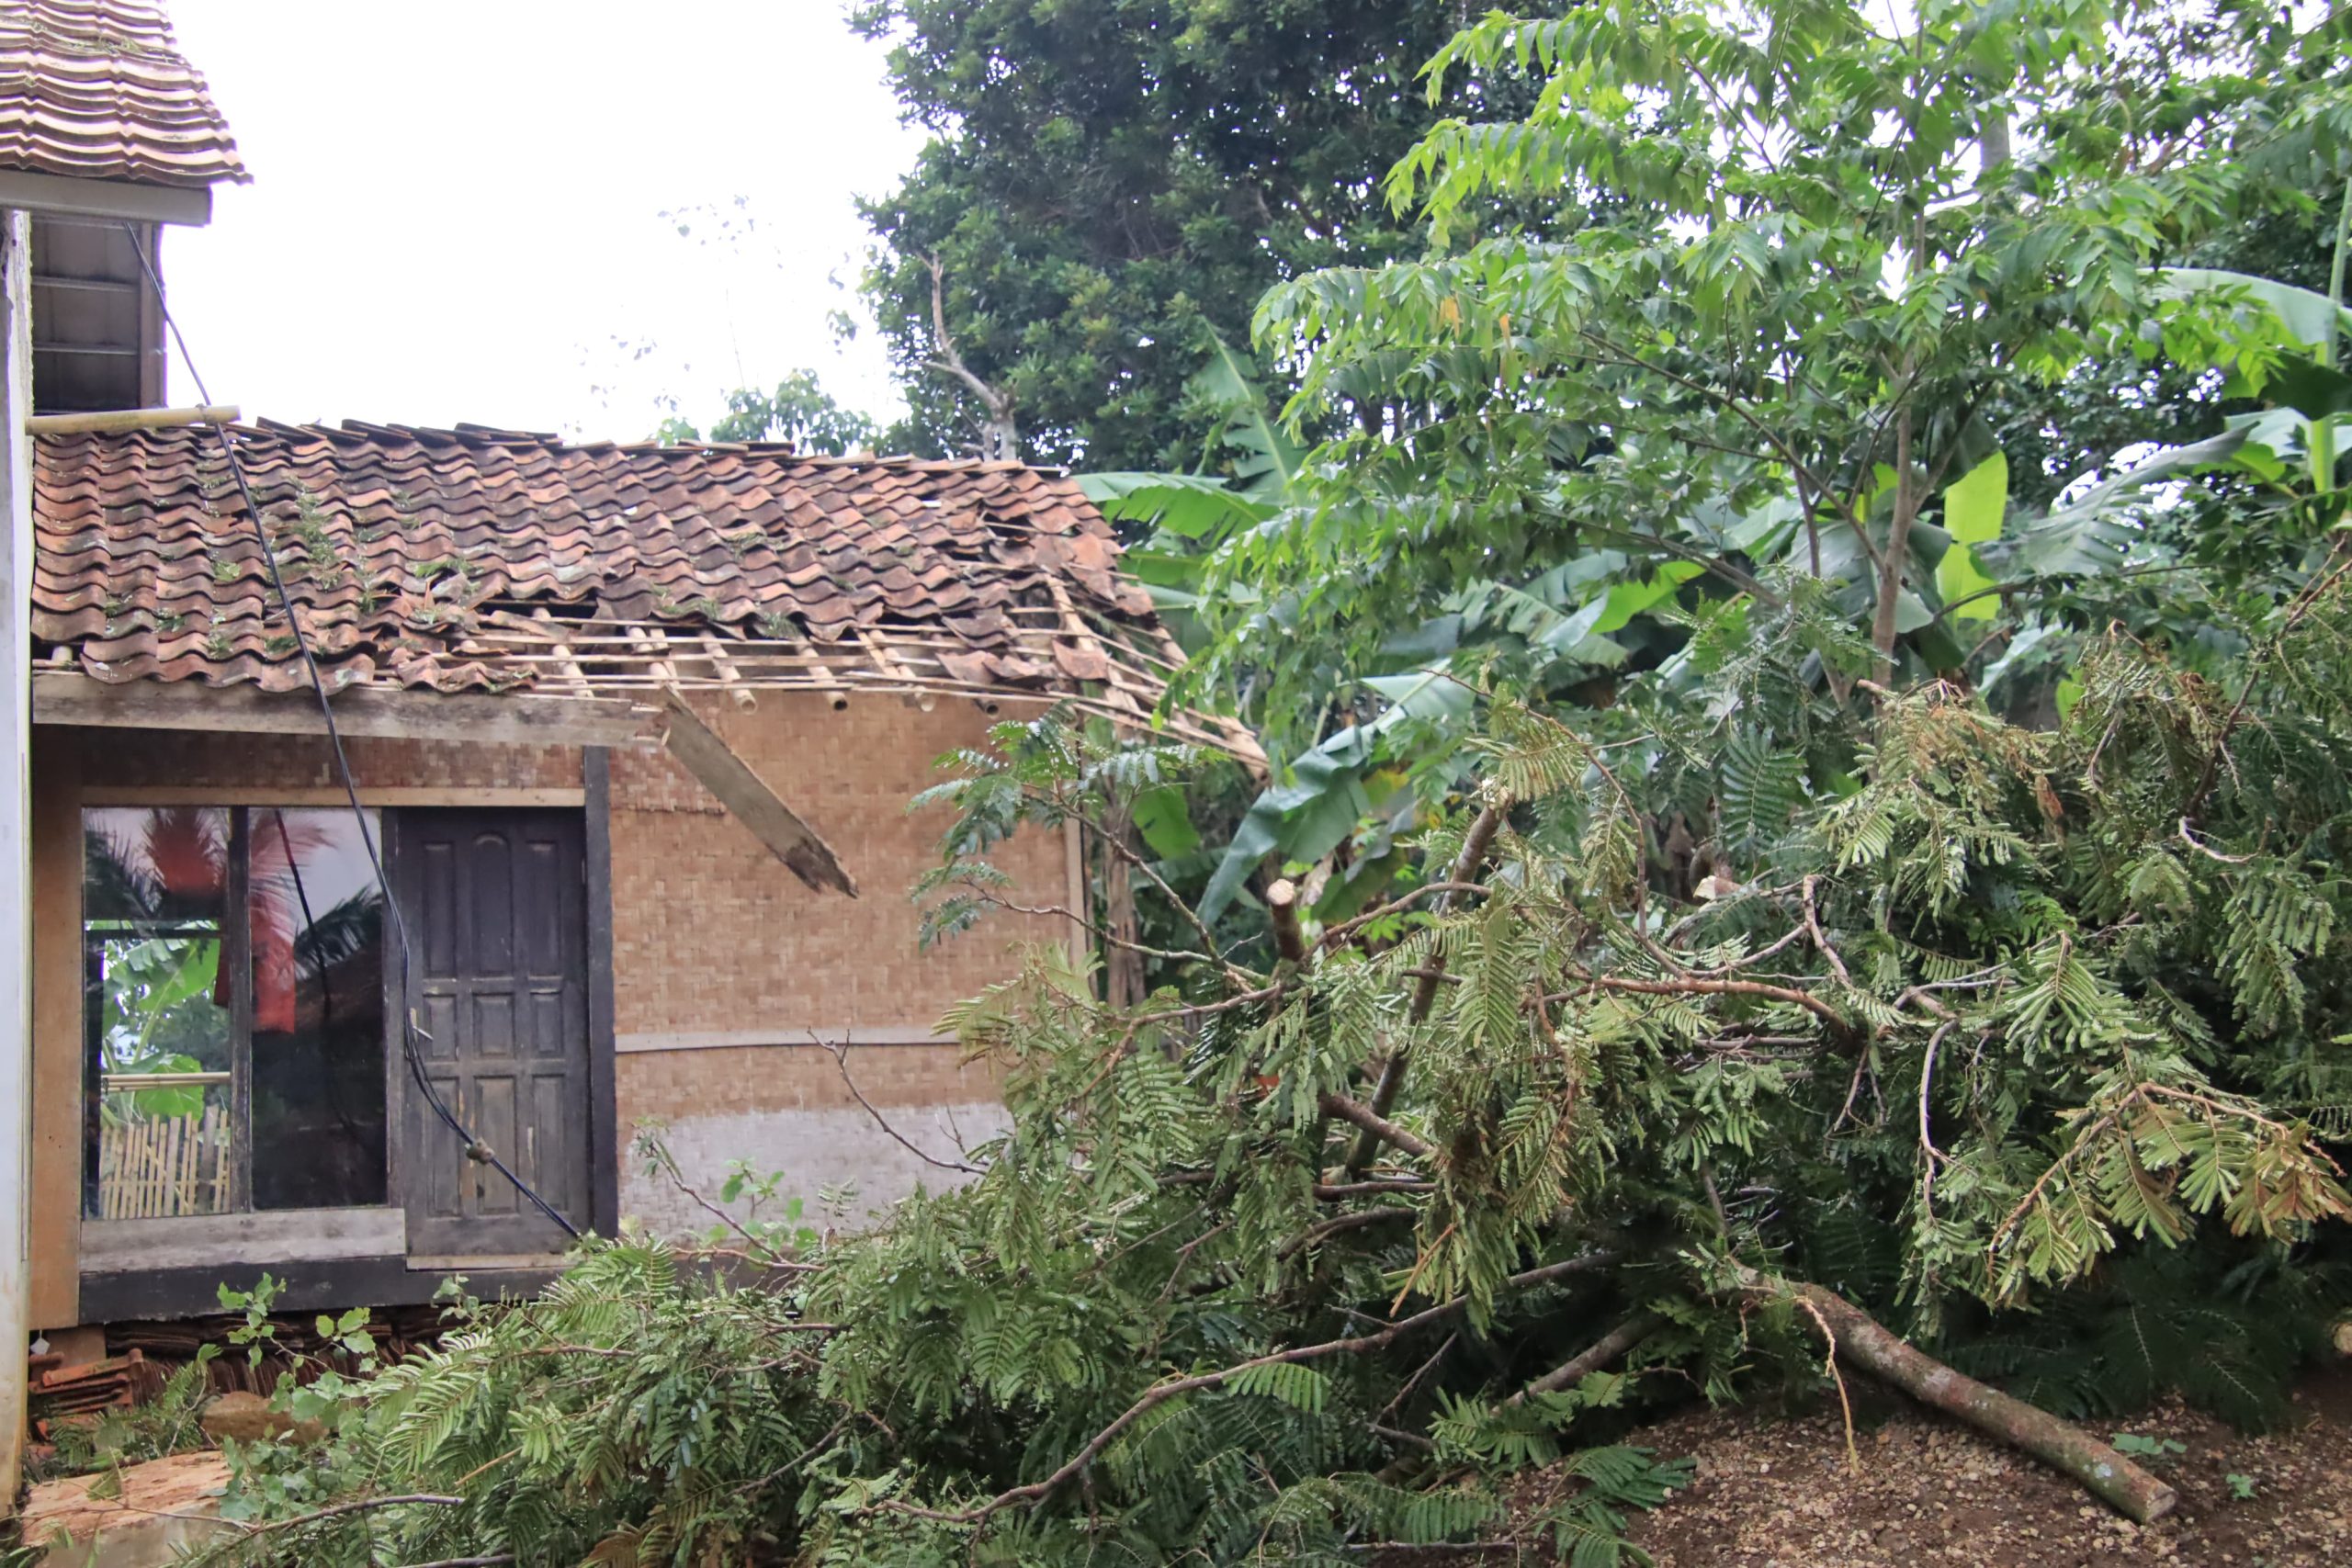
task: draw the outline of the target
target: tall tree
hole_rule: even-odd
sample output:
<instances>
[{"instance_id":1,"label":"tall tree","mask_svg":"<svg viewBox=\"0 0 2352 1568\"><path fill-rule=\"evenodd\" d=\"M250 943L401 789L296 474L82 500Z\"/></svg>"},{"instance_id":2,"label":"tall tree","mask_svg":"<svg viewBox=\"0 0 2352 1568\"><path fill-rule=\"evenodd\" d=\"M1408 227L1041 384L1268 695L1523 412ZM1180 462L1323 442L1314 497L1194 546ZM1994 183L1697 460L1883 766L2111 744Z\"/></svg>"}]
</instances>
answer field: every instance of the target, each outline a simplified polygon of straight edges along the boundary
<instances>
[{"instance_id":1,"label":"tall tree","mask_svg":"<svg viewBox=\"0 0 2352 1568\"><path fill-rule=\"evenodd\" d=\"M1378 262L1419 249L1418 223L1389 209L1377 181L1438 116L1415 73L1461 21L1457 0L1102 0L1044 5L1033 0L866 0L854 15L861 32L893 40L889 76L910 118L934 136L903 186L865 208L881 243L865 290L907 385L910 443L935 451L1001 450L1001 431L1016 424L1025 458L1117 469L1192 468L1225 416L1187 393L1214 334L1246 344L1252 308L1270 284L1317 267Z\"/></svg>"},{"instance_id":2,"label":"tall tree","mask_svg":"<svg viewBox=\"0 0 2352 1568\"><path fill-rule=\"evenodd\" d=\"M2036 42L1968 5L1933 5L1890 34L1845 5L1777 5L1753 22L1675 6L1585 9L1555 23L1496 20L1470 30L1441 57L1444 73L1534 62L1550 90L1524 118L1448 120L1396 168L1388 188L1433 220L1438 243L1427 260L1383 268L1335 268L1276 288L1259 317L1275 351L1306 368L1298 412L1340 430L1312 466L1344 480L1293 514L1239 535L1223 564L1228 636L1213 668L1263 713L1315 714L1335 678L1377 667L1382 646L1476 580L1495 578L1577 611L1597 593L1670 610L1673 596L1744 591L1781 566L1827 582L1877 650L1877 673L1965 671L1994 581L2086 580L2124 563L2145 532L2109 512L2048 504L2057 475L2014 487L1988 471L2004 423L2050 424L2049 389L2096 368L2142 375L2161 353L2221 392L2256 393L2278 361L2319 347L2241 339L2227 278L2166 269L2246 224L2309 209L2308 188L2341 180L2335 37L2261 12L2222 6L2183 55L2175 6L2088 7L2082 30ZM1611 213L1551 243L1462 204L1498 197ZM2076 406L2131 403L2113 381L2075 390ZM2196 71L2123 69L2147 55L2198 61ZM2312 538L2309 512L2292 520L2298 548Z\"/></svg>"},{"instance_id":3,"label":"tall tree","mask_svg":"<svg viewBox=\"0 0 2352 1568\"><path fill-rule=\"evenodd\" d=\"M727 394L728 412L713 423L708 439L719 442L785 442L804 452L838 457L857 450L874 450L880 439L882 431L867 414L842 406L825 390L813 370L800 369L785 378L772 390L741 387ZM656 438L672 443L699 441L701 433L688 421L675 417L662 422Z\"/></svg>"}]
</instances>

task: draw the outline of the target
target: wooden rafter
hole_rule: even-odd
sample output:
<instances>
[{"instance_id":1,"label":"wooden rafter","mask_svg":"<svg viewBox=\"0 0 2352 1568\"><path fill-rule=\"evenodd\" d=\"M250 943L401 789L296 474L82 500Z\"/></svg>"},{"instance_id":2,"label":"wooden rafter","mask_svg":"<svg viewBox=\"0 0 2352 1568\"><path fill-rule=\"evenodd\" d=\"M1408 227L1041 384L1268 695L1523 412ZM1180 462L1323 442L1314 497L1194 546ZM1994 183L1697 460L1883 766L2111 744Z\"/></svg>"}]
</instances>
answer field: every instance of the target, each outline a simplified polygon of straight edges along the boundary
<instances>
[{"instance_id":1,"label":"wooden rafter","mask_svg":"<svg viewBox=\"0 0 2352 1568\"><path fill-rule=\"evenodd\" d=\"M337 729L346 736L628 747L650 742L652 710L623 698L585 698L529 694L441 693L367 686L345 689L332 699ZM33 722L49 725L256 733L324 734L326 726L311 690L267 694L252 685L209 687L197 682L141 680L110 683L74 671L41 671L33 680Z\"/></svg>"},{"instance_id":2,"label":"wooden rafter","mask_svg":"<svg viewBox=\"0 0 2352 1568\"><path fill-rule=\"evenodd\" d=\"M694 711L676 689L666 691L669 751L741 822L757 837L807 886L819 891L830 887L855 898L857 886L828 843L776 794L738 753Z\"/></svg>"}]
</instances>

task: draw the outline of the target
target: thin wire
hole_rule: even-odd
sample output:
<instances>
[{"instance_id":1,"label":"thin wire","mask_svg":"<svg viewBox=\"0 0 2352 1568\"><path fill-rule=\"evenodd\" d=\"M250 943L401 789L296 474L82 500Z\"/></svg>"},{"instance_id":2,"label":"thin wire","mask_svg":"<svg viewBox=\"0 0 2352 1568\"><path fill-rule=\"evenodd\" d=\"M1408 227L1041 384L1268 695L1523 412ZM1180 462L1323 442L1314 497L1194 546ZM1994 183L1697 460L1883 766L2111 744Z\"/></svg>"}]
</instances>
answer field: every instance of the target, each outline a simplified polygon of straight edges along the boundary
<instances>
[{"instance_id":1,"label":"thin wire","mask_svg":"<svg viewBox=\"0 0 2352 1568\"><path fill-rule=\"evenodd\" d=\"M284 608L322 713L339 777L386 910L394 940L401 986L401 1039L411 1076L424 1101L458 1141L469 1157L492 1166L516 1191L575 1240L582 1233L503 1161L497 1151L465 1127L431 1084L418 1043L423 1033L408 1003L412 982L412 952L406 922L391 888L366 809L361 804L323 673L296 611L228 425L214 424L214 432L256 536L274 592ZM133 224L122 224L154 296L159 311L204 404L211 404L209 390L164 299L160 278Z\"/></svg>"}]
</instances>

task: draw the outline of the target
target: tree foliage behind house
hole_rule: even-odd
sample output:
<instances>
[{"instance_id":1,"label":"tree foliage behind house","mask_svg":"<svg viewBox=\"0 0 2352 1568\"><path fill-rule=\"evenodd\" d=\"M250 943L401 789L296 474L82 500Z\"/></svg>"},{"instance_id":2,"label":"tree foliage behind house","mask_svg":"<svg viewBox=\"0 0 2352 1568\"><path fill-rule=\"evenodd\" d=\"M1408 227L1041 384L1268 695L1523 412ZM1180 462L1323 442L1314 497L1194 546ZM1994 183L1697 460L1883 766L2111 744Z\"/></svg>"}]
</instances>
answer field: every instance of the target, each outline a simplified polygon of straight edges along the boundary
<instances>
[{"instance_id":1,"label":"tree foliage behind house","mask_svg":"<svg viewBox=\"0 0 2352 1568\"><path fill-rule=\"evenodd\" d=\"M866 204L882 248L865 285L912 410L911 439L925 450L957 452L971 440L973 399L962 384L926 367L937 355L929 260L943 265L946 324L974 372L1014 395L1028 459L1116 469L1193 468L1216 416L1192 406L1185 390L1213 333L1246 344L1251 310L1268 285L1323 265L1379 262L1419 248L1418 223L1388 209L1378 180L1437 117L1414 73L1460 21L1453 0L1131 0L1040 6L1023 0L869 0L855 14L860 28L892 41L890 78L908 116L933 136L901 187Z\"/></svg>"}]
</instances>

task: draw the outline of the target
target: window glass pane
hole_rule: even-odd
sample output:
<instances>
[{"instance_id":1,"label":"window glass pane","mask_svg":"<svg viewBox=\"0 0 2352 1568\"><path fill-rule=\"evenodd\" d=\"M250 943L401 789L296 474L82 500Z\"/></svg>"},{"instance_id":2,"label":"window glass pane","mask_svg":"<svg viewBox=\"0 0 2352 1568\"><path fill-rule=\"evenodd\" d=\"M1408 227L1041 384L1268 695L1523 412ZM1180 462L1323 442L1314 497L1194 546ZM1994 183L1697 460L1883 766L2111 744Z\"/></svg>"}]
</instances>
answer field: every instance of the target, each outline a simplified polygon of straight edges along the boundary
<instances>
[{"instance_id":1,"label":"window glass pane","mask_svg":"<svg viewBox=\"0 0 2352 1568\"><path fill-rule=\"evenodd\" d=\"M85 1209L89 1216L116 1218L218 1213L229 1208L233 1195L228 1159L233 1021L229 971L221 964L230 836L226 811L197 807L94 809L85 813L85 877L84 908L85 1027L88 1055L88 1089L85 1100Z\"/></svg>"},{"instance_id":2,"label":"window glass pane","mask_svg":"<svg viewBox=\"0 0 2352 1568\"><path fill-rule=\"evenodd\" d=\"M247 813L254 988L252 1061L253 1207L262 1209L381 1204L387 1192L382 902L357 820L348 809L254 807ZM368 832L377 832L376 813L369 812Z\"/></svg>"}]
</instances>

